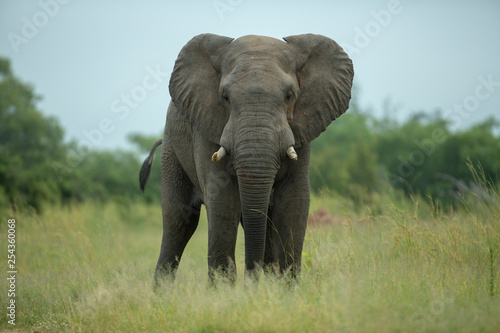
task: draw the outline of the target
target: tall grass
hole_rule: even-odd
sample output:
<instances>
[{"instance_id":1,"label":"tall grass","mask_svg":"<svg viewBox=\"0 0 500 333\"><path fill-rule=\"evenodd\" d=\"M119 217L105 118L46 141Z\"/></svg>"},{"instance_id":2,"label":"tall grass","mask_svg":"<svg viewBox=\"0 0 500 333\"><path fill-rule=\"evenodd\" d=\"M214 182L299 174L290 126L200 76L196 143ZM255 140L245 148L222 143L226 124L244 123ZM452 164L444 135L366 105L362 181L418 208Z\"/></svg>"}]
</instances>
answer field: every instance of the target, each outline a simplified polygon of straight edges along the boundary
<instances>
[{"instance_id":1,"label":"tall grass","mask_svg":"<svg viewBox=\"0 0 500 333\"><path fill-rule=\"evenodd\" d=\"M63 208L57 207L47 208L41 216L31 213L10 213L17 221L18 292L16 329L23 331L94 332L234 331L249 332L323 332L342 331L365 332L477 331L494 332L500 328L500 301L498 297L500 233L500 201L496 192L489 188L488 196L471 195L463 198L465 207L446 214L431 204L414 202L411 206L393 205L387 199L382 214L353 213L349 204L338 206L327 196L313 198L311 209L326 205L331 213L342 217L339 223L309 228L305 240L301 282L290 289L280 280L264 275L258 285L246 284L243 278L244 247L240 236L237 246L237 264L239 276L235 287L221 283L217 288L209 287L207 279L207 229L206 216L202 215L199 228L186 249L175 281L155 294L152 290L152 278L161 240L161 212L159 207L142 205L122 206L111 204L90 203ZM3 305L7 288L6 280L1 278L0 289ZM11 328L3 314L0 320L0 328ZM1 223L0 233L6 234L5 223ZM2 251L6 254L6 246L2 235Z\"/></svg>"}]
</instances>

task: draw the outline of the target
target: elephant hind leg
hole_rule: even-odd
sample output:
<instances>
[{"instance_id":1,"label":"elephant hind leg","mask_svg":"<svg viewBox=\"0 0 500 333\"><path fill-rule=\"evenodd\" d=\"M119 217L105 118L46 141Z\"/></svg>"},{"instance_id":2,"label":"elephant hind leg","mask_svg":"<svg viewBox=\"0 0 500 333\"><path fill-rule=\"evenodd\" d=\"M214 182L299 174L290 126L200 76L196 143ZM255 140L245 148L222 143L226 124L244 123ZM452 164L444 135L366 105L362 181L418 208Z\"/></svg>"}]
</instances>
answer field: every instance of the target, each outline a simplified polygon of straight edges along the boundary
<instances>
[{"instance_id":1,"label":"elephant hind leg","mask_svg":"<svg viewBox=\"0 0 500 333\"><path fill-rule=\"evenodd\" d=\"M156 268L155 279L156 284L163 278L169 278L173 279L184 250L188 242L195 231L198 225L201 205L187 205L182 207L174 208L164 216L164 225L161 248L160 254Z\"/></svg>"},{"instance_id":2,"label":"elephant hind leg","mask_svg":"<svg viewBox=\"0 0 500 333\"><path fill-rule=\"evenodd\" d=\"M164 147L167 151L163 151L162 156L162 199L163 233L160 254L156 268L155 277L155 286L161 280L167 278L173 279L185 247L198 226L201 204L202 204L201 195L196 190L183 170L174 155L169 152L168 147Z\"/></svg>"}]
</instances>

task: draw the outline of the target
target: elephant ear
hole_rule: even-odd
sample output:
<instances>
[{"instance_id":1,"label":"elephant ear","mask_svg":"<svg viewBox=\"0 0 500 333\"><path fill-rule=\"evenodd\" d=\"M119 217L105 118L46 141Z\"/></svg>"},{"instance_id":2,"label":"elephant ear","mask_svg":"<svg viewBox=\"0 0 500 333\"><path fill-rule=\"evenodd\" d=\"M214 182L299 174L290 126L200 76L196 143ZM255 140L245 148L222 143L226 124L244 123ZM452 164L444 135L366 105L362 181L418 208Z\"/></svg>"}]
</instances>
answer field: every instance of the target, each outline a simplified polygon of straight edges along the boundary
<instances>
[{"instance_id":1,"label":"elephant ear","mask_svg":"<svg viewBox=\"0 0 500 333\"><path fill-rule=\"evenodd\" d=\"M220 56L228 44L232 42L232 38L209 34L202 34L191 39L181 50L176 61L169 83L169 89L172 100L178 111L185 116L196 129L212 142L219 143L222 132L229 118L228 112L220 101L219 92L220 70Z\"/></svg>"},{"instance_id":2,"label":"elephant ear","mask_svg":"<svg viewBox=\"0 0 500 333\"><path fill-rule=\"evenodd\" d=\"M326 37L320 35L304 34L284 38L288 45L296 55L297 65L297 75L299 86L299 91L293 112L293 120L291 127L295 137L296 146L300 146L311 141L327 128L330 123L341 115L348 109L351 96L351 90L354 73L352 62L350 58L336 42Z\"/></svg>"}]
</instances>

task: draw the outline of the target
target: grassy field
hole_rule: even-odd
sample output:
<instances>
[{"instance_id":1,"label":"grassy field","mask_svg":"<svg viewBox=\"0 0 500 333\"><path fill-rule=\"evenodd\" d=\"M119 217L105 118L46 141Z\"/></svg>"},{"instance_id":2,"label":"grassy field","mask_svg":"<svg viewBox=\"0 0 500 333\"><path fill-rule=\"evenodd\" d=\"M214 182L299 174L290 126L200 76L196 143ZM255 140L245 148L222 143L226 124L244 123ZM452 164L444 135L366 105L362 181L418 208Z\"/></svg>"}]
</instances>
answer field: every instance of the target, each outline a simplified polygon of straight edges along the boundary
<instances>
[{"instance_id":1,"label":"grassy field","mask_svg":"<svg viewBox=\"0 0 500 333\"><path fill-rule=\"evenodd\" d=\"M311 212L324 205L336 217L333 224L309 227L303 251L303 272L300 284L289 289L279 280L263 275L258 285L247 285L243 278L243 241L239 236L237 251L238 280L234 287L223 284L215 289L209 287L207 281L207 225L205 215L186 250L175 283L156 294L152 291L152 278L161 240L161 213L160 206L99 204L84 204L63 208L47 208L43 214L17 213L3 214L0 229L5 274L0 283L2 310L6 307L8 286L6 280L7 234L6 219L13 217L17 220L16 254L18 274L16 302L17 308L15 330L46 332L166 332L328 332L339 331L362 332L496 332L500 330L499 266L500 240L500 201L494 192L488 200L469 198L467 208L445 214L425 203L413 203L406 206L385 204L383 214L371 216L370 211L356 215L347 204L343 207L330 197L312 198ZM12 329L3 313L0 320L0 329Z\"/></svg>"}]
</instances>

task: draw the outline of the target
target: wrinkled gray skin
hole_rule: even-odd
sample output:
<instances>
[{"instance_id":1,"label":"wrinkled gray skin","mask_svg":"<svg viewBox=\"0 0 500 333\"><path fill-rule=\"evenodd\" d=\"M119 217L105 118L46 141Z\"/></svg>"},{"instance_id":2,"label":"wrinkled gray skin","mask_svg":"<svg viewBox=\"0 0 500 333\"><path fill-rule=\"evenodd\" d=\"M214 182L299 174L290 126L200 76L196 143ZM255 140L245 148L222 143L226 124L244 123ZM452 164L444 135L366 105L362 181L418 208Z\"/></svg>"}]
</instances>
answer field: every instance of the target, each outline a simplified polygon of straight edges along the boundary
<instances>
[{"instance_id":1,"label":"wrinkled gray skin","mask_svg":"<svg viewBox=\"0 0 500 333\"><path fill-rule=\"evenodd\" d=\"M335 119L348 109L354 72L351 61L341 47L332 40L323 36L310 34L287 37L282 41L267 37L247 36L236 39L210 34L204 34L195 37L184 46L176 61L169 87L172 100L169 106L162 144L161 165L162 185L163 237L155 275L156 281L164 276L173 277L185 247L197 227L201 203L206 206L208 217L208 256L209 276L213 277L216 270L232 280L236 277L235 252L238 224L241 219L244 230L246 275L258 278L262 267L278 268L281 273L290 273L293 278L300 273L302 248L306 229L310 197L309 188L309 169L310 143ZM140 182L144 189L157 142L141 169ZM222 145L228 153L220 162L212 163L212 156ZM292 145L299 157L296 161L288 157L286 151Z\"/></svg>"}]
</instances>

